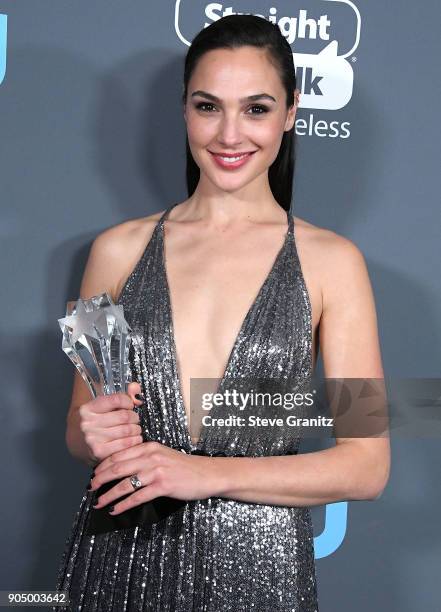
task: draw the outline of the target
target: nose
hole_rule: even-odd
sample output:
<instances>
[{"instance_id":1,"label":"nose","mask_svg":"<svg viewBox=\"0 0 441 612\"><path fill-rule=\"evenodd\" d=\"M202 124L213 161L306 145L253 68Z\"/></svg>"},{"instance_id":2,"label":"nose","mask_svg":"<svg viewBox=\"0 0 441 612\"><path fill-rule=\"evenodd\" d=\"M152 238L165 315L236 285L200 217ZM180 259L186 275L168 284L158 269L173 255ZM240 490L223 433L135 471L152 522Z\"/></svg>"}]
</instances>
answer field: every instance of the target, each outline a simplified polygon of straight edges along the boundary
<instances>
[{"instance_id":1,"label":"nose","mask_svg":"<svg viewBox=\"0 0 441 612\"><path fill-rule=\"evenodd\" d=\"M218 137L218 142L228 147L232 147L240 145L243 141L243 137L241 133L240 119L234 116L230 115L229 116L225 115L219 124Z\"/></svg>"}]
</instances>

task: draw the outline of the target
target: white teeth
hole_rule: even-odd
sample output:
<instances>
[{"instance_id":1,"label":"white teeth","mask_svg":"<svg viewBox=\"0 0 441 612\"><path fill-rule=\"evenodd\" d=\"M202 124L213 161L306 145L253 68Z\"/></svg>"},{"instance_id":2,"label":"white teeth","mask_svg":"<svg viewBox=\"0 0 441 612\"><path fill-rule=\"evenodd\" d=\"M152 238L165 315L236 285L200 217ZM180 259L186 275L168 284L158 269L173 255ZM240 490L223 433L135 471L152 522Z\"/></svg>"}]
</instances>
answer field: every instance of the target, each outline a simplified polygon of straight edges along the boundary
<instances>
[{"instance_id":1,"label":"white teeth","mask_svg":"<svg viewBox=\"0 0 441 612\"><path fill-rule=\"evenodd\" d=\"M247 156L249 154L245 154L237 157L225 157L219 156L222 160L228 163L229 162L233 163Z\"/></svg>"}]
</instances>

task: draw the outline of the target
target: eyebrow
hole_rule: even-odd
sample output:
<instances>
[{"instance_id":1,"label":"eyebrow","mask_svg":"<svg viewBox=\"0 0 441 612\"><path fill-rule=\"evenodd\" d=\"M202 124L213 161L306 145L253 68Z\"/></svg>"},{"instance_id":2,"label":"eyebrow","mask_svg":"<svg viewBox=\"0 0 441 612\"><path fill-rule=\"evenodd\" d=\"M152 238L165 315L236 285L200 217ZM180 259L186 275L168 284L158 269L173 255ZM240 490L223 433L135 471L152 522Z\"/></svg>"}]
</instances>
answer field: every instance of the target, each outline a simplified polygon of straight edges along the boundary
<instances>
[{"instance_id":1,"label":"eyebrow","mask_svg":"<svg viewBox=\"0 0 441 612\"><path fill-rule=\"evenodd\" d=\"M272 96L266 93L261 93L259 94L255 94L239 99L240 102L253 101L264 99L268 99L272 101L276 102L276 99ZM217 103L221 102L221 99L214 95L204 91L200 90L195 90L191 95L191 97L198 96L204 97Z\"/></svg>"}]
</instances>

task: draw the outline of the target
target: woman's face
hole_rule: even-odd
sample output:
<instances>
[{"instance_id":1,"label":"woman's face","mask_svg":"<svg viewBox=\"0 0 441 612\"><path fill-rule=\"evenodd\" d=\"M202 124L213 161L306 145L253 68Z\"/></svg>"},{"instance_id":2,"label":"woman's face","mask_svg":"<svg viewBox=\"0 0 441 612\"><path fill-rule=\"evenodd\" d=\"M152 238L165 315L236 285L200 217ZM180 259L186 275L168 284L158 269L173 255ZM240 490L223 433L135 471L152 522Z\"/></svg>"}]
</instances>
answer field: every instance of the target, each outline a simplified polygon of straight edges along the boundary
<instances>
[{"instance_id":1,"label":"woman's face","mask_svg":"<svg viewBox=\"0 0 441 612\"><path fill-rule=\"evenodd\" d=\"M235 190L247 184L268 171L269 167L277 157L284 131L290 130L294 125L296 105L286 109L286 93L275 67L267 60L266 51L250 46L233 49L219 49L208 52L201 57L189 81L184 116L186 121L189 144L193 157L201 172L201 180L206 175L211 182L226 191ZM243 159L232 163L214 154L247 154ZM296 101L299 93L296 89Z\"/></svg>"}]
</instances>

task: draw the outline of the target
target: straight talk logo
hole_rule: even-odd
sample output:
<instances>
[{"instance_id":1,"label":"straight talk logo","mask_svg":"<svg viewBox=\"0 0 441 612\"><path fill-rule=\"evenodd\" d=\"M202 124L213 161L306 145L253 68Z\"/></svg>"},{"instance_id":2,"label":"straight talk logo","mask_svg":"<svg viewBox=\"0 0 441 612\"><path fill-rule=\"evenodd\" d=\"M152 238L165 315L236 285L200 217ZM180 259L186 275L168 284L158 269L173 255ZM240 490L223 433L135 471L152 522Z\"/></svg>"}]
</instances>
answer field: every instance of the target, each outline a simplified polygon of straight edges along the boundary
<instances>
[{"instance_id":1,"label":"straight talk logo","mask_svg":"<svg viewBox=\"0 0 441 612\"><path fill-rule=\"evenodd\" d=\"M249 3L237 0L236 6L226 5L220 2L205 3L192 0L190 13L190 0L176 0L175 9L175 30L178 37L183 43L189 46L196 31L227 15L236 14L254 14L270 21L278 26L288 42L295 47L299 41L317 41L317 53L305 53L294 51L293 55L298 86L301 92L299 109L310 109L332 111L343 109L352 99L354 85L354 73L351 61L360 41L361 15L356 5L350 0L315 0L309 9L302 8L294 12L292 2L272 2L266 10L249 12ZM350 122L317 120L311 112L306 118L297 118L295 131L300 135L346 139L350 137ZM349 49L339 55L339 36L334 22L337 22L342 33L341 5L345 5L350 13L346 15L347 19L354 24L354 38ZM327 10L316 17L311 14L311 8L326 6ZM196 18L190 19L199 9L201 16L201 24ZM334 11L333 4L339 5L339 11Z\"/></svg>"}]
</instances>

